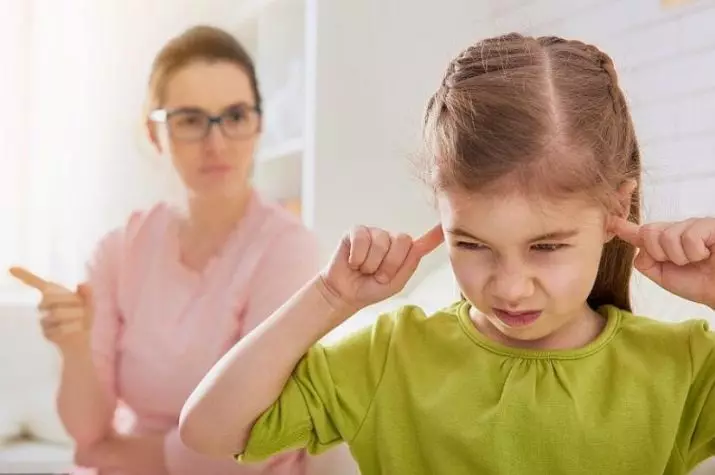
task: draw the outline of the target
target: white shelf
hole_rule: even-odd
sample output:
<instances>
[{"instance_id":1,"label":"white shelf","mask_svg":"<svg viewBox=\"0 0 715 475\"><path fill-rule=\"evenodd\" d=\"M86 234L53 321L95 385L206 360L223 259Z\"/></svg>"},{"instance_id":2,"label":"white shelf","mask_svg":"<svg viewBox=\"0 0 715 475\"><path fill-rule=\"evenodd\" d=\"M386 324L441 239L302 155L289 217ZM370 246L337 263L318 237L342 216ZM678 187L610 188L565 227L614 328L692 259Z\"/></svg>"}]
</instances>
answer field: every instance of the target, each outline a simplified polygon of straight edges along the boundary
<instances>
[{"instance_id":1,"label":"white shelf","mask_svg":"<svg viewBox=\"0 0 715 475\"><path fill-rule=\"evenodd\" d=\"M264 149L260 150L257 156L257 163L262 164L276 161L288 158L299 158L302 156L303 148L303 140L300 138L296 138L276 145L270 146Z\"/></svg>"},{"instance_id":2,"label":"white shelf","mask_svg":"<svg viewBox=\"0 0 715 475\"><path fill-rule=\"evenodd\" d=\"M293 153L276 154L271 159L262 161L257 159L255 169L254 169L253 182L261 192L271 199L280 201L288 199L300 198L302 194L302 154L297 151Z\"/></svg>"}]
</instances>

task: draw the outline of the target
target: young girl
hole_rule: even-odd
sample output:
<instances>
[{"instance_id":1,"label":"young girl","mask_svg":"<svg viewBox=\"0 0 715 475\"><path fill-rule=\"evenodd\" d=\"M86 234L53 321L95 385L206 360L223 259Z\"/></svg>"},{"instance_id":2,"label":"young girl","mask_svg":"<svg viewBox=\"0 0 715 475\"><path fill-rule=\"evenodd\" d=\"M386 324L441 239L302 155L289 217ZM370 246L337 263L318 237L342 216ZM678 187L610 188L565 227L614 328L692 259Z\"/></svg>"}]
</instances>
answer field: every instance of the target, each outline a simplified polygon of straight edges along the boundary
<instances>
[{"instance_id":1,"label":"young girl","mask_svg":"<svg viewBox=\"0 0 715 475\"><path fill-rule=\"evenodd\" d=\"M428 103L424 135L430 152L426 174L435 191L442 224L418 239L360 226L346 235L328 267L223 358L196 389L182 411L181 434L186 444L203 453L234 456L248 463L288 449L304 447L316 453L342 441L348 442L363 474L381 474L684 474L715 451L715 339L703 321L670 324L631 314L628 286L636 250L635 267L669 292L715 308L715 218L639 226L640 156L633 125L610 58L593 46L553 37L530 38L512 34L475 43L451 63L441 86ZM428 317L419 307L404 307L332 347L314 345L323 335L362 308L402 290L421 259L445 239L463 299Z\"/></svg>"}]
</instances>

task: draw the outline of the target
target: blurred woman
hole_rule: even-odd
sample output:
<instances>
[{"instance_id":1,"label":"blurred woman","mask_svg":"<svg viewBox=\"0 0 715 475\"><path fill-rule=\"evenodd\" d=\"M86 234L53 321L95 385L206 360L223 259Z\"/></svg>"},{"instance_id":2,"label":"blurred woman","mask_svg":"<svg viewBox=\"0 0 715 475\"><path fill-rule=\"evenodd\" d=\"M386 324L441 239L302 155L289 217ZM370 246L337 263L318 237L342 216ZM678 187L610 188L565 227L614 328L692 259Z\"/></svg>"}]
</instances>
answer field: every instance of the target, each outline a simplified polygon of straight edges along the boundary
<instances>
[{"instance_id":1,"label":"blurred woman","mask_svg":"<svg viewBox=\"0 0 715 475\"><path fill-rule=\"evenodd\" d=\"M43 329L46 338L57 345L64 361L58 398L59 412L64 425L77 444L77 461L81 466L98 468L100 472L134 475L189 474L303 474L306 462L303 452L293 452L257 467L240 467L232 460L214 460L190 451L180 441L177 429L179 413L186 398L221 355L276 309L318 271L317 239L291 213L262 199L250 184L254 153L261 130L262 104L253 62L242 46L228 33L204 26L190 29L166 44L156 57L149 82L148 135L159 154L171 162L185 189L185 207L159 203L150 209L133 213L124 227L114 230L101 240L88 267L88 283L74 291L42 279L23 269L13 269L15 276L42 291ZM119 402L130 410L133 419L117 426L115 416Z\"/></svg>"}]
</instances>

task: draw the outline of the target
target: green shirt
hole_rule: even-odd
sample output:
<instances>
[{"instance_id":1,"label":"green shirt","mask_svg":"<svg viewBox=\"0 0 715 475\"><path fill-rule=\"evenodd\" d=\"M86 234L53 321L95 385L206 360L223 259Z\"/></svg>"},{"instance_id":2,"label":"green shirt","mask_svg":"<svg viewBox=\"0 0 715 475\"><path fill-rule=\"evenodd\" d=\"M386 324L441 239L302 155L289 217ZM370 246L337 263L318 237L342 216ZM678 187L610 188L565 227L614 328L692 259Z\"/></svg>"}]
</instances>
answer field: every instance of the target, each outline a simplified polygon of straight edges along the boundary
<instances>
[{"instance_id":1,"label":"green shirt","mask_svg":"<svg viewBox=\"0 0 715 475\"><path fill-rule=\"evenodd\" d=\"M469 303L461 301L428 317L420 308L408 306L382 317L373 325L330 347L316 346L300 361L278 400L256 421L244 453L235 455L240 462L257 461L290 448L306 447L313 454L345 440L364 475L493 475L624 474L687 474L697 463L715 453L715 336L708 331L707 322L662 323L607 306L599 310L608 320L602 335L585 347L576 350L540 351L507 348L480 335L469 318Z\"/></svg>"}]
</instances>

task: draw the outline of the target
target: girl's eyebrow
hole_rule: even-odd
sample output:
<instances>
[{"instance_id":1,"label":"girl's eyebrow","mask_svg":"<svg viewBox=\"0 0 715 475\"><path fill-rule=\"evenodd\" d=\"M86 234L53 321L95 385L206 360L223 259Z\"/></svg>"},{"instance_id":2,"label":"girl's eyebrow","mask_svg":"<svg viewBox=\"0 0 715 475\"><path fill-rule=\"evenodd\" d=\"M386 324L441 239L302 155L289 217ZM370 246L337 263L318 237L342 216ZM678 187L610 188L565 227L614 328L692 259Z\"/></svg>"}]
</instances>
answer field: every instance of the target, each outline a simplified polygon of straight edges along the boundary
<instances>
[{"instance_id":1,"label":"girl's eyebrow","mask_svg":"<svg viewBox=\"0 0 715 475\"><path fill-rule=\"evenodd\" d=\"M564 240L573 237L580 232L576 229L565 229L563 230L559 230L543 234L535 237L529 240L530 243L552 240ZM487 244L489 244L488 241L484 240L461 228L457 227L447 229L446 232L457 237L463 237Z\"/></svg>"},{"instance_id":2,"label":"girl's eyebrow","mask_svg":"<svg viewBox=\"0 0 715 475\"><path fill-rule=\"evenodd\" d=\"M579 233L579 229L570 229L566 230L559 230L541 235L531 240L531 242L553 240L563 240L574 237Z\"/></svg>"}]
</instances>

